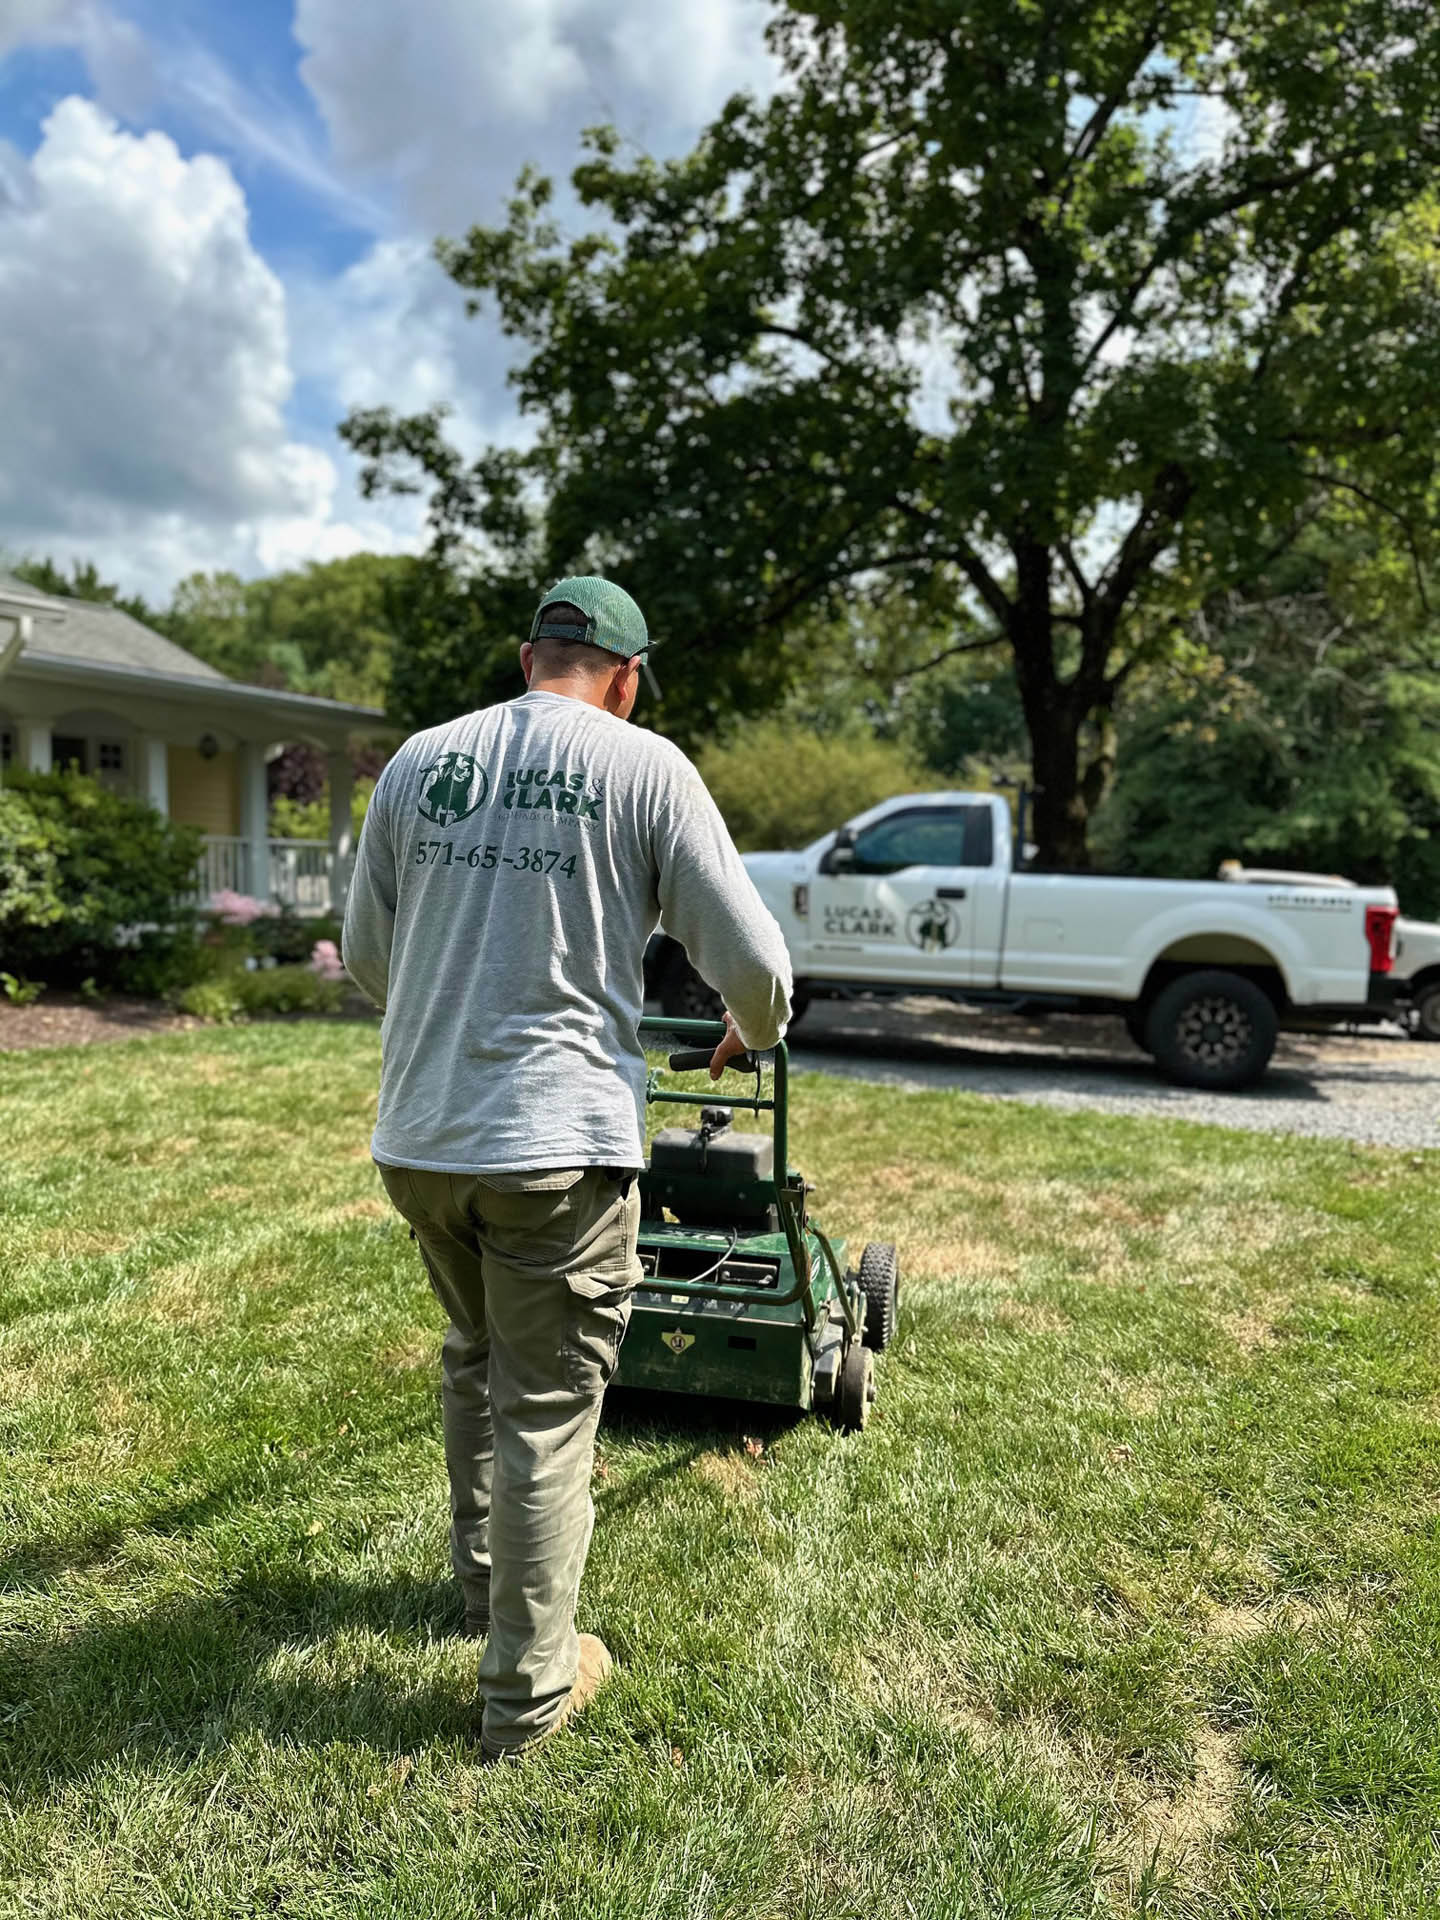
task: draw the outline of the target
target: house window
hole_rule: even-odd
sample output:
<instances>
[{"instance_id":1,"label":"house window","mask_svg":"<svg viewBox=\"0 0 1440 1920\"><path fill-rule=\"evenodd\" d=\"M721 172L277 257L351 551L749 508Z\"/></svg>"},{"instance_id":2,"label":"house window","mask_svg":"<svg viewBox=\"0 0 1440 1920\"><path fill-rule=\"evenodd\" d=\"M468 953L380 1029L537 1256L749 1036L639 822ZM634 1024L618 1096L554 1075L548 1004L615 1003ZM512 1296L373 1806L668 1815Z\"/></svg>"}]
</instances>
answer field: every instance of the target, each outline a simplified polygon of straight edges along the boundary
<instances>
[{"instance_id":1,"label":"house window","mask_svg":"<svg viewBox=\"0 0 1440 1920\"><path fill-rule=\"evenodd\" d=\"M101 785L116 793L130 792L131 755L129 742L110 733L98 731L98 727L106 725L106 717L75 714L66 717L66 724L77 728L84 726L86 731L69 733L57 730L52 735L52 764L57 770L69 767L97 779Z\"/></svg>"},{"instance_id":2,"label":"house window","mask_svg":"<svg viewBox=\"0 0 1440 1920\"><path fill-rule=\"evenodd\" d=\"M14 730L0 726L0 766L6 766L11 764L15 757L16 746Z\"/></svg>"}]
</instances>

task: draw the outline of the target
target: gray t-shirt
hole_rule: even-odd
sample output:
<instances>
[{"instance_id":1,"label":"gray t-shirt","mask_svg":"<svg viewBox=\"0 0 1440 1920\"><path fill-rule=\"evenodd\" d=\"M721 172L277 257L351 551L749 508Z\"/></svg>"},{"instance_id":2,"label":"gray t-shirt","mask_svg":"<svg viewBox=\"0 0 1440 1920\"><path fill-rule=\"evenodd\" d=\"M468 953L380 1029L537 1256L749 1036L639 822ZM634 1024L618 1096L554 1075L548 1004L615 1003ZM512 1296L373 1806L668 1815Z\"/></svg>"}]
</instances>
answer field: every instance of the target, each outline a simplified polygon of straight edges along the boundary
<instances>
[{"instance_id":1,"label":"gray t-shirt","mask_svg":"<svg viewBox=\"0 0 1440 1920\"><path fill-rule=\"evenodd\" d=\"M506 704L475 712L406 740L380 776L360 840L344 923L343 956L350 973L384 1011L379 1111L371 1148L377 1161L414 1168L479 1173L593 1165L642 1165L645 1062L636 1029L643 1005L642 954L660 918L734 1014L746 1044L765 1049L780 1039L789 1016L791 969L783 937L745 870L718 811L687 757L665 739L564 694L533 692Z\"/></svg>"}]
</instances>

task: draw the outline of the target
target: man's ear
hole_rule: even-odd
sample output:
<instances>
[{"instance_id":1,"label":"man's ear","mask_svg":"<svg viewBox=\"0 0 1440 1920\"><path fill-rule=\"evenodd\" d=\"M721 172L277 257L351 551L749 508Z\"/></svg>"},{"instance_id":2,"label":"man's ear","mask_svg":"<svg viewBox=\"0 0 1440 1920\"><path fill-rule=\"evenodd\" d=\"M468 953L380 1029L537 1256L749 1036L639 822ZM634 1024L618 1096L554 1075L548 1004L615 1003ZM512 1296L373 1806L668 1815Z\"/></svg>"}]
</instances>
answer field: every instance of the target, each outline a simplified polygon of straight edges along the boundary
<instances>
[{"instance_id":1,"label":"man's ear","mask_svg":"<svg viewBox=\"0 0 1440 1920\"><path fill-rule=\"evenodd\" d=\"M533 671L534 653L533 644L528 640L522 643L519 654L521 668L527 687L531 684Z\"/></svg>"}]
</instances>

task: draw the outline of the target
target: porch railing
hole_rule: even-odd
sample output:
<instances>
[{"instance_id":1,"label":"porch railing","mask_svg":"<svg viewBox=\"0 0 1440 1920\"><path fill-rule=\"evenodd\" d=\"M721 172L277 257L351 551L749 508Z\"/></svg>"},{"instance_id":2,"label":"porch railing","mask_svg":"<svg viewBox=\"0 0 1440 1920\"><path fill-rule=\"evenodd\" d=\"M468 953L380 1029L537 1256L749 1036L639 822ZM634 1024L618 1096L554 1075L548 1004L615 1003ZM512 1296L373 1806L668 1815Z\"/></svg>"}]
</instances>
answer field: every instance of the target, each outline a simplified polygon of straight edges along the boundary
<instances>
[{"instance_id":1,"label":"porch railing","mask_svg":"<svg viewBox=\"0 0 1440 1920\"><path fill-rule=\"evenodd\" d=\"M269 896L272 903L302 914L322 914L339 910L335 884L335 857L327 843L316 839L273 839L268 840ZM194 897L204 904L223 891L253 895L251 845L243 836L206 835L196 874Z\"/></svg>"},{"instance_id":2,"label":"porch railing","mask_svg":"<svg viewBox=\"0 0 1440 1920\"><path fill-rule=\"evenodd\" d=\"M323 841L295 839L270 839L269 858L271 895L277 903L300 913L325 913L332 909L334 856L328 844Z\"/></svg>"},{"instance_id":3,"label":"porch railing","mask_svg":"<svg viewBox=\"0 0 1440 1920\"><path fill-rule=\"evenodd\" d=\"M242 836L206 836L196 872L195 894L203 903L222 891L249 894L250 844Z\"/></svg>"}]
</instances>

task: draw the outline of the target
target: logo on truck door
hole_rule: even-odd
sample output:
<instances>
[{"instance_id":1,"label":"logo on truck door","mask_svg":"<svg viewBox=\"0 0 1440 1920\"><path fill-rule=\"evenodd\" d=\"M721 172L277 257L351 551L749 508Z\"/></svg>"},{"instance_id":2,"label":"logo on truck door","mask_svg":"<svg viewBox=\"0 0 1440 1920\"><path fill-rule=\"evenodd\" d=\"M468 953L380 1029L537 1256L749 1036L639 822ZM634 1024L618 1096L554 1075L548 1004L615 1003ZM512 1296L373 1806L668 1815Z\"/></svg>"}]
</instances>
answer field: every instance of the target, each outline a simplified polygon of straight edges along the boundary
<instances>
[{"instance_id":1,"label":"logo on truck door","mask_svg":"<svg viewBox=\"0 0 1440 1920\"><path fill-rule=\"evenodd\" d=\"M826 934L859 939L894 939L898 930L896 920L884 909L839 902L826 905L824 917L824 930Z\"/></svg>"},{"instance_id":2,"label":"logo on truck door","mask_svg":"<svg viewBox=\"0 0 1440 1920\"><path fill-rule=\"evenodd\" d=\"M907 939L923 952L941 951L953 945L959 935L958 923L947 903L931 898L917 904L907 915L906 927Z\"/></svg>"}]
</instances>

